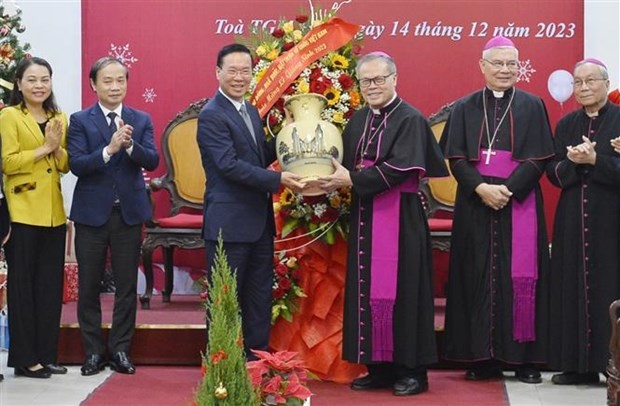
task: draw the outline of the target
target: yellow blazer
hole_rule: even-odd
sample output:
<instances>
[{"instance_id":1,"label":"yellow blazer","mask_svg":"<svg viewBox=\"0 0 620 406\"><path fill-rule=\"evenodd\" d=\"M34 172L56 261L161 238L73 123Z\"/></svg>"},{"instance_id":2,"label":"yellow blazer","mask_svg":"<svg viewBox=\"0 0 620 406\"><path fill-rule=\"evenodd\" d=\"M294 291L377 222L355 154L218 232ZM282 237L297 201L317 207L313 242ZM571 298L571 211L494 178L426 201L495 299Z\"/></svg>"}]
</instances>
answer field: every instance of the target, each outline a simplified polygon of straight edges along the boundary
<instances>
[{"instance_id":1,"label":"yellow blazer","mask_svg":"<svg viewBox=\"0 0 620 406\"><path fill-rule=\"evenodd\" d=\"M5 176L4 193L8 204L11 221L24 224L49 227L55 227L66 223L66 216L63 203L60 180L61 174L69 171L69 163L66 148L67 120L64 113L59 113L54 116L63 122L63 134L61 144L62 156L58 158L51 154L35 162L34 150L43 145L45 141L44 135L35 119L26 111L17 106L3 108L0 112L0 135L2 139L2 168Z\"/></svg>"}]
</instances>

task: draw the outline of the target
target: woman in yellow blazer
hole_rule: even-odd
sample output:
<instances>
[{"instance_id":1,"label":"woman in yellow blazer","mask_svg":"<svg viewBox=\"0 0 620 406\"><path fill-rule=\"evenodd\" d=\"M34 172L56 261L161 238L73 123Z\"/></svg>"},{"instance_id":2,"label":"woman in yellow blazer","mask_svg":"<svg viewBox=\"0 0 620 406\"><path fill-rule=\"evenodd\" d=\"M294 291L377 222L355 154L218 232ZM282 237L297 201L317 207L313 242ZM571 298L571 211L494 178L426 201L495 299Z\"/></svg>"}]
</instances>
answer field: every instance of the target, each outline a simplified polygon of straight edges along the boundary
<instances>
[{"instance_id":1,"label":"woman in yellow blazer","mask_svg":"<svg viewBox=\"0 0 620 406\"><path fill-rule=\"evenodd\" d=\"M7 302L10 336L8 366L16 368L14 374L34 378L48 378L53 374L65 374L67 369L57 364L57 349L62 301L63 275L66 226L66 220L60 183L60 175L69 171L68 158L65 143L67 124L66 116L57 108L52 89L52 69L48 62L40 58L33 57L19 62L8 107L0 111L0 135L2 139L2 166L5 177L4 191L11 219L11 234L5 248L8 270Z\"/></svg>"}]
</instances>

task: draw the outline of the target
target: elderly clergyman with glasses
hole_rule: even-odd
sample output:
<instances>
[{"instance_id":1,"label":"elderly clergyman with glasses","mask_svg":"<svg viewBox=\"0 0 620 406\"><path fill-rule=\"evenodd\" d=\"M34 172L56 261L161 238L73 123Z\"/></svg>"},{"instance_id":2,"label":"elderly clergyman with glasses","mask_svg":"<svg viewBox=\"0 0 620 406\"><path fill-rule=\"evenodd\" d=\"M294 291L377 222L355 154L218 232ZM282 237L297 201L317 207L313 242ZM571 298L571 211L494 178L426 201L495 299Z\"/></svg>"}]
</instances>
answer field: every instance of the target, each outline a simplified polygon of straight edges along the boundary
<instances>
[{"instance_id":1,"label":"elderly clergyman with glasses","mask_svg":"<svg viewBox=\"0 0 620 406\"><path fill-rule=\"evenodd\" d=\"M549 180L561 190L554 226L552 254L551 305L552 316L550 335L552 345L549 356L549 366L563 372L552 377L552 382L559 385L594 384L599 382L599 373L606 370L609 355L608 346L611 330L607 310L611 302L620 297L620 155L614 151L613 141L620 135L620 106L606 100L609 87L608 72L604 63L595 58L586 58L575 65L574 72L574 95L581 108L569 113L558 122L555 134L555 158L546 170Z\"/></svg>"},{"instance_id":2,"label":"elderly clergyman with glasses","mask_svg":"<svg viewBox=\"0 0 620 406\"><path fill-rule=\"evenodd\" d=\"M434 325L434 312L430 237L426 217L418 193L418 183L424 177L449 175L441 152L424 116L396 94L397 74L395 61L384 52L373 52L359 59L357 73L361 92L368 105L355 113L347 125L343 135L344 146L343 165L334 160L335 174L321 178L326 192L345 186L352 186L352 200L345 294L343 340L343 357L348 361L367 365L369 374L354 380L351 386L355 391L387 387L397 396L415 395L428 390L427 366L437 361Z\"/></svg>"},{"instance_id":3,"label":"elderly clergyman with glasses","mask_svg":"<svg viewBox=\"0 0 620 406\"><path fill-rule=\"evenodd\" d=\"M544 103L539 97L515 88L518 70L518 50L510 39L499 36L487 41L478 64L486 83L481 89L460 99L454 104L440 142L458 185L454 214L447 296L445 336L445 357L450 360L467 362L470 367L464 377L469 380L483 380L501 378L503 369L515 370L517 380L526 383L541 383L541 376L538 367L547 362L548 289L549 267L548 246L541 190L538 184L547 162L553 155L553 140Z\"/></svg>"}]
</instances>

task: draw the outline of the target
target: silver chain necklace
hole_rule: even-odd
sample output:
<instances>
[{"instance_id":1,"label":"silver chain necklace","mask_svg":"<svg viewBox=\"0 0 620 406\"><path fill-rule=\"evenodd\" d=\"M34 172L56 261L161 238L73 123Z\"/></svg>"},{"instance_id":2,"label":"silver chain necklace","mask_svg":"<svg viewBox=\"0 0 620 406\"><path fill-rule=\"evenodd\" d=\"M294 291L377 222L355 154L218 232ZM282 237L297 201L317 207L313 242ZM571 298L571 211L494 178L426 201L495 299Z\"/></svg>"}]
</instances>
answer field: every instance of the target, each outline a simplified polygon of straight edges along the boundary
<instances>
[{"instance_id":1,"label":"silver chain necklace","mask_svg":"<svg viewBox=\"0 0 620 406\"><path fill-rule=\"evenodd\" d=\"M488 144L487 150L482 152L486 157L485 164L489 166L491 155L496 155L496 152L492 151L492 146L497 136L498 131L507 115L510 109L516 90L514 87L507 107L503 115L495 129L491 138L490 131L490 125L489 125L485 92L487 90L486 86L483 90L483 106L485 122L486 131Z\"/></svg>"}]
</instances>

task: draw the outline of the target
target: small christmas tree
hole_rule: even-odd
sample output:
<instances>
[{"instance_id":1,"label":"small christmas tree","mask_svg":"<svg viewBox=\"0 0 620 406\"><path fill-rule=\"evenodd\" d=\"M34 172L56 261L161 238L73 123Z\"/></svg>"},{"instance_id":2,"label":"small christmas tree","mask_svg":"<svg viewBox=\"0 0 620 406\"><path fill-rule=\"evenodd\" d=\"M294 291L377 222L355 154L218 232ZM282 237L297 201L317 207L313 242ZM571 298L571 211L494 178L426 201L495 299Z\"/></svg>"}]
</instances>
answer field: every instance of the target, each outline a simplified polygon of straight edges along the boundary
<instances>
[{"instance_id":1,"label":"small christmas tree","mask_svg":"<svg viewBox=\"0 0 620 406\"><path fill-rule=\"evenodd\" d=\"M26 43L24 45L20 45L16 34L25 32L25 28L21 21L21 10L17 7L14 15L8 15L2 0L0 0L0 110L4 107L8 100L13 87L13 83L18 62L23 58L29 58L31 55L26 52L30 50L30 44Z\"/></svg>"},{"instance_id":2,"label":"small christmas tree","mask_svg":"<svg viewBox=\"0 0 620 406\"><path fill-rule=\"evenodd\" d=\"M233 406L258 405L255 391L251 384L246 367L239 306L237 299L237 289L235 273L231 271L223 247L223 241L220 233L214 266L211 270L211 276L207 291L206 312L209 325L208 340L206 353L203 357L203 368L205 375L195 395L195 404L199 406L214 405L229 405Z\"/></svg>"}]
</instances>

